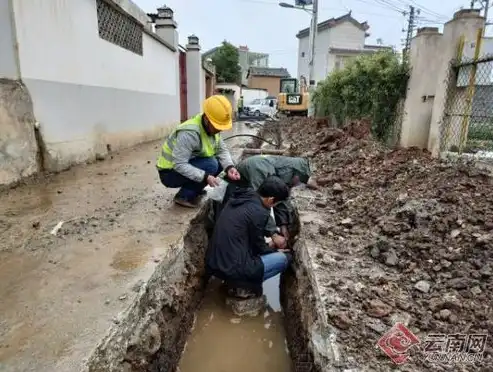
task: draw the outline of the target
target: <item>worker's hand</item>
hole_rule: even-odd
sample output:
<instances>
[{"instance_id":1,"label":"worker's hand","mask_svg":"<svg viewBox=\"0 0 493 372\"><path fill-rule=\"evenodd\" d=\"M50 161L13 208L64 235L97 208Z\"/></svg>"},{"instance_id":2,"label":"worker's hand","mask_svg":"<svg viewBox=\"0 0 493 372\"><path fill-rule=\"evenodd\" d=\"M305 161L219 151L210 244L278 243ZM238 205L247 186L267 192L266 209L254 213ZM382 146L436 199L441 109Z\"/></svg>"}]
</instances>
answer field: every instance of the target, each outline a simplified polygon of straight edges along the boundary
<instances>
[{"instance_id":1,"label":"worker's hand","mask_svg":"<svg viewBox=\"0 0 493 372\"><path fill-rule=\"evenodd\" d=\"M209 175L206 180L208 185L212 187L215 187L219 185L220 184L220 180L217 178L211 175Z\"/></svg>"},{"instance_id":2,"label":"worker's hand","mask_svg":"<svg viewBox=\"0 0 493 372\"><path fill-rule=\"evenodd\" d=\"M233 181L237 181L240 180L241 177L240 174L236 168L232 167L229 169L228 170L227 175L229 179Z\"/></svg>"},{"instance_id":3,"label":"worker's hand","mask_svg":"<svg viewBox=\"0 0 493 372\"><path fill-rule=\"evenodd\" d=\"M286 249L287 245L287 241L286 238L278 234L274 234L272 237L272 240L276 249Z\"/></svg>"}]
</instances>

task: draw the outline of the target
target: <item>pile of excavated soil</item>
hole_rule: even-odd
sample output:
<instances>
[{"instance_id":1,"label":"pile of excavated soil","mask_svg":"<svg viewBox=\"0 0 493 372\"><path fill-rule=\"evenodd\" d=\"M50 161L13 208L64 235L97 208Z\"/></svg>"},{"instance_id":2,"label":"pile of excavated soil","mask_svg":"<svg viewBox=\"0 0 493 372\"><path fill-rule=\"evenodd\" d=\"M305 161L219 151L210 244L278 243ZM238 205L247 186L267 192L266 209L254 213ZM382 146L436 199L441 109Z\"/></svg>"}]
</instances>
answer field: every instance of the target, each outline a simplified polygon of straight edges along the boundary
<instances>
[{"instance_id":1,"label":"pile of excavated soil","mask_svg":"<svg viewBox=\"0 0 493 372\"><path fill-rule=\"evenodd\" d=\"M290 141L293 154L310 153L317 174L327 181L320 198L299 200L300 209L315 210L315 218L304 227L315 248L316 275L323 288L322 296L330 323L336 330L346 368L362 368L379 371L392 369L392 361L375 346L379 338L397 322L403 322L421 341L421 348L412 348L410 361L400 369L412 371L420 370L439 371L444 370L493 371L493 203L491 178L471 164L452 164L431 158L427 152L417 149L388 150L370 138L367 122L353 123L343 130L329 128L327 120L296 119L284 123L284 135ZM489 334L483 361L475 364L448 364L427 361L422 352L426 336L433 333L450 334Z\"/></svg>"}]
</instances>

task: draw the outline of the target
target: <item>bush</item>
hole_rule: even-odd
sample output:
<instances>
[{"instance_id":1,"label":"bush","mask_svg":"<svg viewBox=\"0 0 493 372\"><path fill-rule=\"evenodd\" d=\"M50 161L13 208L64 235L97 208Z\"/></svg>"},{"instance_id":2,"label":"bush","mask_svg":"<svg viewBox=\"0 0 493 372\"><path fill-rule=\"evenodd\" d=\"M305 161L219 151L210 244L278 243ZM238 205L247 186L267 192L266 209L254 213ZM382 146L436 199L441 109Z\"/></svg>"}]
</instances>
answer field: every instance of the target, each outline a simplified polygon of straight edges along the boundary
<instances>
[{"instance_id":1,"label":"bush","mask_svg":"<svg viewBox=\"0 0 493 372\"><path fill-rule=\"evenodd\" d=\"M477 140L489 140L489 141L493 140L493 123L489 122L482 122L476 123L472 122L469 128L468 135L469 140L470 139Z\"/></svg>"},{"instance_id":2,"label":"bush","mask_svg":"<svg viewBox=\"0 0 493 372\"><path fill-rule=\"evenodd\" d=\"M397 105L401 99L405 97L409 72L407 65L401 63L395 53L390 51L368 55L360 56L349 62L344 69L332 73L322 82L318 85L314 95L314 102L317 116L334 116L338 123L343 123L347 120L369 118L372 122L372 132L378 139L387 140L392 131L396 118Z\"/></svg>"}]
</instances>

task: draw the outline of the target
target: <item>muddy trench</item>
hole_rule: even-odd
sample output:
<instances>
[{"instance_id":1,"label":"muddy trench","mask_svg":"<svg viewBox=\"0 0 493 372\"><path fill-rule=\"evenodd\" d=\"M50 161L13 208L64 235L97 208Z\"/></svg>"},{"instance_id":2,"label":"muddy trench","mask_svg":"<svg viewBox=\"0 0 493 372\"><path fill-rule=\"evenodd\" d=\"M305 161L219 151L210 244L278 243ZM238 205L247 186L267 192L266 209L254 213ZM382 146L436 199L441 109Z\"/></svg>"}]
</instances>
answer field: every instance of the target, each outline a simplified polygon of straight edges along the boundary
<instances>
[{"instance_id":1,"label":"muddy trench","mask_svg":"<svg viewBox=\"0 0 493 372\"><path fill-rule=\"evenodd\" d=\"M294 266L280 278L273 278L263 287L269 303L265 310L256 317L237 317L225 303L225 298L215 279L206 278L204 265L207 242L205 223L208 207L204 206L192 221L182 241L175 246L171 255L158 269L151 280L142 288L139 298L109 338L101 343L89 363L89 371L164 372L179 371L184 372L221 370L217 366L228 366L235 370L251 370L253 363L258 371L289 372L321 371L314 357L310 336L318 326L315 295L310 281L309 268L305 267L303 256L303 240L299 239L294 248L297 252ZM218 364L216 358L223 358ZM211 326L214 317L216 323Z\"/></svg>"},{"instance_id":2,"label":"muddy trench","mask_svg":"<svg viewBox=\"0 0 493 372\"><path fill-rule=\"evenodd\" d=\"M190 223L185 235L173 247L169 255L159 266L150 281L142 287L138 299L122 318L117 326L99 346L87 365L90 372L116 371L135 372L148 372L241 371L300 372L323 371L324 359L326 344L321 320L317 310L318 306L302 231L299 235L294 247L295 264L281 277L272 278L264 283L264 293L267 297L267 307L256 317L237 317L226 303L226 298L216 278L205 278L205 256L208 239L205 223L212 203L206 202ZM248 144L247 148L259 148L262 142L256 139Z\"/></svg>"}]
</instances>

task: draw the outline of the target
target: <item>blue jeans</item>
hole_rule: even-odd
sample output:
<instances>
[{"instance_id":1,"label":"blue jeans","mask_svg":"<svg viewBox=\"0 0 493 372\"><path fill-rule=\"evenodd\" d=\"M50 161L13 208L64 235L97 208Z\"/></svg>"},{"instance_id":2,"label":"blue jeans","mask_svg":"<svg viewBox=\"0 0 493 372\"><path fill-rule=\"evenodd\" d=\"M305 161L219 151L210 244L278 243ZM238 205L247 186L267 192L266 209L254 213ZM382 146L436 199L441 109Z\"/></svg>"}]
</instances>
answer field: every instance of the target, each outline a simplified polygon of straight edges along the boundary
<instances>
[{"instance_id":1,"label":"blue jeans","mask_svg":"<svg viewBox=\"0 0 493 372\"><path fill-rule=\"evenodd\" d=\"M286 254L282 252L275 252L277 253L272 253L260 256L264 266L264 275L263 280L265 281L285 271L289 266L291 259L290 254Z\"/></svg>"},{"instance_id":2,"label":"blue jeans","mask_svg":"<svg viewBox=\"0 0 493 372\"><path fill-rule=\"evenodd\" d=\"M160 179L163 185L169 188L180 188L176 196L177 197L189 201L194 201L201 193L207 184L206 182L196 182L189 179L174 170L160 170L159 173ZM189 164L204 171L208 174L216 176L223 170L218 161L215 157L211 157L207 158L203 157L195 157L190 160Z\"/></svg>"}]
</instances>

